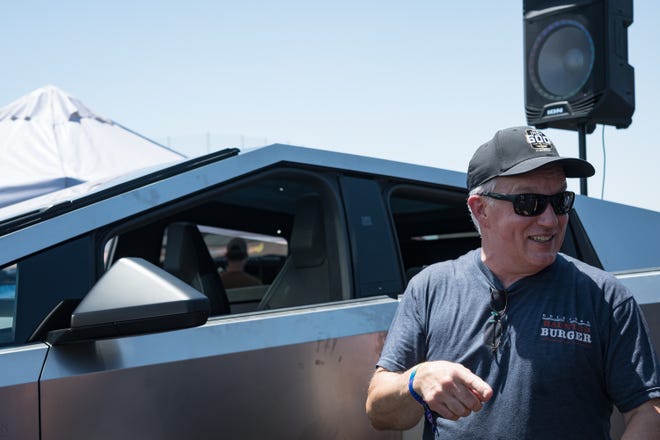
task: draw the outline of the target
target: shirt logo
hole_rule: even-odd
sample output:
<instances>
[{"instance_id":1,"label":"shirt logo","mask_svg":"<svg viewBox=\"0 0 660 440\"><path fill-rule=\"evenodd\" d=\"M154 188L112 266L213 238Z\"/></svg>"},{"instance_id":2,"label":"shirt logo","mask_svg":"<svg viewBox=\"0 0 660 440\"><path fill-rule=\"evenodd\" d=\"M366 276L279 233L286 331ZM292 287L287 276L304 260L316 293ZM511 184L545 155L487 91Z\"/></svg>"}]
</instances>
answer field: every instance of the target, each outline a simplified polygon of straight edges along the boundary
<instances>
[{"instance_id":1,"label":"shirt logo","mask_svg":"<svg viewBox=\"0 0 660 440\"><path fill-rule=\"evenodd\" d=\"M581 320L576 317L572 318L567 318L563 316L549 315L543 314L541 321L540 336L542 340L556 342L589 346L592 344L591 331L591 325L589 321Z\"/></svg>"},{"instance_id":2,"label":"shirt logo","mask_svg":"<svg viewBox=\"0 0 660 440\"><path fill-rule=\"evenodd\" d=\"M534 150L539 151L549 151L553 149L554 145L550 139L544 134L540 131L533 129L525 129L525 138L527 142Z\"/></svg>"}]
</instances>

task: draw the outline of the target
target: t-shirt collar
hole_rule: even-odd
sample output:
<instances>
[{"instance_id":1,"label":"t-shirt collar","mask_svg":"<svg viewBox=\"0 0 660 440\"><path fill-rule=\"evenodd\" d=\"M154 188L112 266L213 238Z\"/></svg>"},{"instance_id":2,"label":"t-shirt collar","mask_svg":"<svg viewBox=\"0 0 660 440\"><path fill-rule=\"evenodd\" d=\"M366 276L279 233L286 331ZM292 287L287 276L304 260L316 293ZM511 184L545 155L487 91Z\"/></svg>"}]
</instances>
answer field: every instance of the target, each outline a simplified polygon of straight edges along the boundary
<instances>
[{"instance_id":1,"label":"t-shirt collar","mask_svg":"<svg viewBox=\"0 0 660 440\"><path fill-rule=\"evenodd\" d=\"M481 248L477 248L473 254L473 260L479 269L481 273L485 276L486 280L491 287L498 290L505 290L511 294L524 287L529 285L530 283L543 282L554 273L558 270L559 265L563 258L559 253L554 262L550 265L535 274L525 277L515 282L506 289L502 285L498 278L495 275L481 259Z\"/></svg>"}]
</instances>

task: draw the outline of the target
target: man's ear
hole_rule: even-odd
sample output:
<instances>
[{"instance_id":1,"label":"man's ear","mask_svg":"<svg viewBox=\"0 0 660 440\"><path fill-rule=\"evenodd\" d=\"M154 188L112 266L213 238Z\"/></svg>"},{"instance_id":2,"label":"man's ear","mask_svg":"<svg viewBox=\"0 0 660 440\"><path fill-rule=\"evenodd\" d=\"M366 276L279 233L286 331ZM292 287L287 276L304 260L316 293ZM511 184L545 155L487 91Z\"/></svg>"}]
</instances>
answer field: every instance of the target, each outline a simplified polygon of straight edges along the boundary
<instances>
[{"instance_id":1,"label":"man's ear","mask_svg":"<svg viewBox=\"0 0 660 440\"><path fill-rule=\"evenodd\" d=\"M484 223L487 217L486 207L486 203L483 197L476 195L472 195L468 197L467 203L473 215L480 225Z\"/></svg>"}]
</instances>

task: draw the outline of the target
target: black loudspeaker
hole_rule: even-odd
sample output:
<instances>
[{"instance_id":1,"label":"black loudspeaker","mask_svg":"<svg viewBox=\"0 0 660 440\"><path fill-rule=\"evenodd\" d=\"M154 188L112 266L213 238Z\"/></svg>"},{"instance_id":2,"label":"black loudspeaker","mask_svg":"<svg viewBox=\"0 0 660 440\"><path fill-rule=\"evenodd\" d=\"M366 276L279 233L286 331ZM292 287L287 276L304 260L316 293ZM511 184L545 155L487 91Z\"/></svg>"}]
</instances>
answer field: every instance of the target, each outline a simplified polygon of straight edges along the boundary
<instances>
[{"instance_id":1,"label":"black loudspeaker","mask_svg":"<svg viewBox=\"0 0 660 440\"><path fill-rule=\"evenodd\" d=\"M633 21L633 11L632 0L601 0L581 1L523 0L525 67L525 107L528 124L541 128L550 127L577 131L581 125L591 134L597 124L613 125L619 128L627 128L631 123L634 110L634 68L628 64L627 28Z\"/></svg>"}]
</instances>

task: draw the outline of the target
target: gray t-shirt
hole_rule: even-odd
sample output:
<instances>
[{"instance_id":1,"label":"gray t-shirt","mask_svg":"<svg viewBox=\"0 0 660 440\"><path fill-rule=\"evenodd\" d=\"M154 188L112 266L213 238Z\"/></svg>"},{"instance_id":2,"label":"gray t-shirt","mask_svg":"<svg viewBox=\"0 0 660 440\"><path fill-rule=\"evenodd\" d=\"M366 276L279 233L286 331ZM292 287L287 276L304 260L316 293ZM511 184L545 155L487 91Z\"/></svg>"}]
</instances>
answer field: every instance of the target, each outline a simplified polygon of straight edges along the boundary
<instances>
[{"instance_id":1,"label":"gray t-shirt","mask_svg":"<svg viewBox=\"0 0 660 440\"><path fill-rule=\"evenodd\" d=\"M413 278L404 294L389 332L378 365L390 371L404 371L421 362L429 360L445 360L461 363L493 387L494 395L481 411L454 422L437 417L438 428L437 439L554 439L560 438L609 439L609 420L613 403L623 413L648 400L660 396L660 365L649 338L647 327L640 310L631 293L610 274L560 254L552 265L537 274L520 280L509 287L501 344L495 353L483 338L490 325L490 288L503 289L499 282L481 261L479 248L455 260L434 264ZM424 439L433 437L427 421Z\"/></svg>"}]
</instances>

